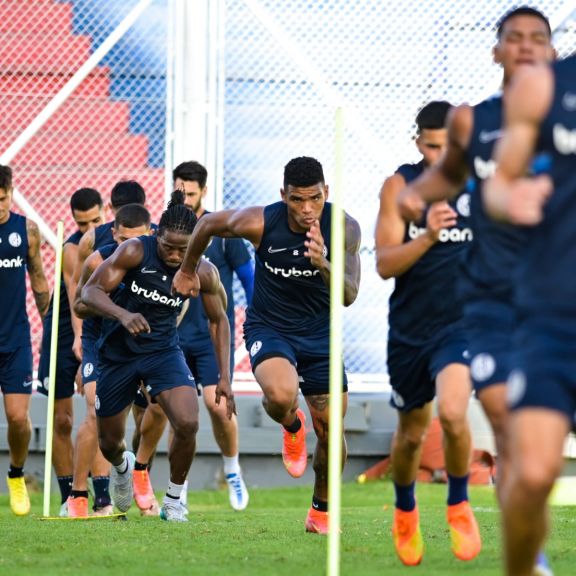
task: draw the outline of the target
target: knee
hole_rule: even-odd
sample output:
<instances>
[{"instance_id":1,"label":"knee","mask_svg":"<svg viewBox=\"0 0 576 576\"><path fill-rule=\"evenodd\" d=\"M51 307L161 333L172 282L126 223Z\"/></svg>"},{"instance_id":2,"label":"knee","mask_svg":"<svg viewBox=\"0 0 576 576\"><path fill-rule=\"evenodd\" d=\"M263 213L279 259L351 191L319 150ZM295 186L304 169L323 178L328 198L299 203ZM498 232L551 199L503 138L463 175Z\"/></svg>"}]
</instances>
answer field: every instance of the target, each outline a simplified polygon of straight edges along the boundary
<instances>
[{"instance_id":1,"label":"knee","mask_svg":"<svg viewBox=\"0 0 576 576\"><path fill-rule=\"evenodd\" d=\"M123 439L116 437L116 435L110 433L105 430L100 430L98 437L98 441L99 447L104 457L110 461L118 451L123 449Z\"/></svg>"},{"instance_id":2,"label":"knee","mask_svg":"<svg viewBox=\"0 0 576 576\"><path fill-rule=\"evenodd\" d=\"M313 425L314 429L317 439L318 445L328 446L329 432L329 426L327 418L317 417L313 421Z\"/></svg>"},{"instance_id":3,"label":"knee","mask_svg":"<svg viewBox=\"0 0 576 576\"><path fill-rule=\"evenodd\" d=\"M54 426L55 433L61 436L70 437L72 433L73 423L73 415L67 412L61 413L55 413Z\"/></svg>"},{"instance_id":4,"label":"knee","mask_svg":"<svg viewBox=\"0 0 576 576\"><path fill-rule=\"evenodd\" d=\"M532 498L542 497L546 497L551 490L557 477L561 474L562 465L561 458L556 460L550 459L545 462L542 458L534 457L529 458L525 458L519 463L515 463L511 477L512 482L516 483L516 489L520 489L523 493Z\"/></svg>"},{"instance_id":5,"label":"knee","mask_svg":"<svg viewBox=\"0 0 576 576\"><path fill-rule=\"evenodd\" d=\"M7 421L9 426L14 429L23 430L27 429L30 425L29 415L27 410L21 410L14 410L6 414Z\"/></svg>"},{"instance_id":6,"label":"knee","mask_svg":"<svg viewBox=\"0 0 576 576\"><path fill-rule=\"evenodd\" d=\"M438 414L441 426L445 435L455 437L462 435L466 430L468 425L467 420L467 405L462 405L460 402L449 399L443 399L445 400L438 405Z\"/></svg>"},{"instance_id":7,"label":"knee","mask_svg":"<svg viewBox=\"0 0 576 576\"><path fill-rule=\"evenodd\" d=\"M426 434L426 428L414 427L412 428L399 428L396 433L394 439L394 443L401 451L413 453L420 449L424 441Z\"/></svg>"},{"instance_id":8,"label":"knee","mask_svg":"<svg viewBox=\"0 0 576 576\"><path fill-rule=\"evenodd\" d=\"M182 439L195 438L199 428L198 418L187 418L182 418L172 423L172 427L175 435Z\"/></svg>"},{"instance_id":9,"label":"knee","mask_svg":"<svg viewBox=\"0 0 576 576\"><path fill-rule=\"evenodd\" d=\"M262 403L265 409L269 413L273 412L276 413L286 413L291 409L294 403L294 395L290 392L283 390L274 390L270 392L263 398Z\"/></svg>"}]
</instances>

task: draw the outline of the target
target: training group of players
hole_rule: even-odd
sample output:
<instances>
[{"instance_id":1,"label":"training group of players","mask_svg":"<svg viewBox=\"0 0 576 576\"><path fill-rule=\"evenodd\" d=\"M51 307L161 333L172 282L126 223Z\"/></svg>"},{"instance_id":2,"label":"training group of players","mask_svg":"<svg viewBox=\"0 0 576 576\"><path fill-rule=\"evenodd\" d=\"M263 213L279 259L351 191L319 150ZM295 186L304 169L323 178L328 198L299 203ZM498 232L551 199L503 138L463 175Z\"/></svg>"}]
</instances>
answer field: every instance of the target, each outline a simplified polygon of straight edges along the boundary
<instances>
[{"instance_id":1,"label":"training group of players","mask_svg":"<svg viewBox=\"0 0 576 576\"><path fill-rule=\"evenodd\" d=\"M389 308L388 368L398 423L392 446L392 478L396 496L392 535L398 557L406 566L420 565L425 551L414 487L423 440L431 418L434 398L443 432L448 488L446 513L453 555L466 562L479 556L482 538L467 494L471 441L466 409L474 390L493 429L498 455L496 491L502 514L505 573L512 576L552 575L544 551L548 496L561 469L563 443L576 415L576 356L573 349L576 253L572 223L576 217L576 58L556 62L547 16L528 6L506 13L498 23L493 58L503 69L502 92L474 106L431 101L418 112L416 144L423 160L401 166L383 184L375 233L377 272L396 281ZM206 169L196 162L186 162L174 169L174 194L153 231L142 188L132 180L117 183L110 198L115 221L103 225L103 203L99 193L86 187L73 193L70 209L79 229L64 243L53 461L62 494L62 515L88 516L88 476L94 488L93 514L111 514L113 504L123 512L135 501L142 512L171 521L186 521L186 478L194 456L200 390L223 458L231 507L243 511L249 498L238 461L238 431L231 383L232 273L239 275L249 303L244 328L246 346L267 414L281 425L283 463L291 476L301 477L307 465L306 415L299 407L299 391L307 404L317 442L313 458L315 482L304 529L324 535L328 530L329 310L331 206L321 164L315 158L297 157L285 165L280 201L269 205L207 213L201 202L206 194ZM31 221L11 211L11 169L0 167L0 277L4 306L0 321L0 378L8 424L10 459L8 482L13 513L25 515L30 509L23 473L30 435L28 410L32 369L29 329L25 311L25 269L45 325L39 374L43 392L48 376L51 304L39 254L39 231ZM344 305L353 304L360 284L359 223L345 214ZM156 502L147 471L167 421L170 426L170 479L161 506ZM88 408L73 450L71 438L73 384L79 367ZM125 449L125 423L131 409L138 425L132 452ZM255 268L243 240L255 248ZM347 406L347 384L344 376L343 403Z\"/></svg>"}]
</instances>

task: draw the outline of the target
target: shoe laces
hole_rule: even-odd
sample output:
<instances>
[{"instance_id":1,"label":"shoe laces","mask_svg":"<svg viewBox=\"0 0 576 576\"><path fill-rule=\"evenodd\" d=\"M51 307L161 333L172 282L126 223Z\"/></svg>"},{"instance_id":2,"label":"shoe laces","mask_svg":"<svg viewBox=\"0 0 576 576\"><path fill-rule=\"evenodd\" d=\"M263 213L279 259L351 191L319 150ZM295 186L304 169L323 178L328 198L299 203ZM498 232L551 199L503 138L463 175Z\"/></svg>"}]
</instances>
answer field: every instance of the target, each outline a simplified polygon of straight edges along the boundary
<instances>
[{"instance_id":1,"label":"shoe laces","mask_svg":"<svg viewBox=\"0 0 576 576\"><path fill-rule=\"evenodd\" d=\"M13 483L12 486L12 490L14 494L15 497L20 498L25 498L26 496L26 489L25 482L23 478L24 477L17 478L18 481Z\"/></svg>"},{"instance_id":2,"label":"shoe laces","mask_svg":"<svg viewBox=\"0 0 576 576\"><path fill-rule=\"evenodd\" d=\"M243 492L242 486L242 482L240 477L236 472L227 476L227 480L228 484L232 487L236 494L239 499L241 499Z\"/></svg>"}]
</instances>

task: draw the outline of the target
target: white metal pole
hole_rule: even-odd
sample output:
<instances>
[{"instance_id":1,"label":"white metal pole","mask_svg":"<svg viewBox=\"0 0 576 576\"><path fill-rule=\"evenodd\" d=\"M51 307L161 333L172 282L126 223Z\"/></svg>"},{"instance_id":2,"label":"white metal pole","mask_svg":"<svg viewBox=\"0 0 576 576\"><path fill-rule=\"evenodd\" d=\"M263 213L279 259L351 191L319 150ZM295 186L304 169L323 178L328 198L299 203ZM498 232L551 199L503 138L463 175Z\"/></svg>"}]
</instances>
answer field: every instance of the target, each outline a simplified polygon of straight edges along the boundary
<instances>
[{"instance_id":1,"label":"white metal pole","mask_svg":"<svg viewBox=\"0 0 576 576\"><path fill-rule=\"evenodd\" d=\"M165 135L165 205L167 205L173 189L172 174L174 163L174 87L174 57L176 37L176 13L175 0L168 0L167 26L166 33L167 42L166 59L166 109L165 122L166 122Z\"/></svg>"}]
</instances>

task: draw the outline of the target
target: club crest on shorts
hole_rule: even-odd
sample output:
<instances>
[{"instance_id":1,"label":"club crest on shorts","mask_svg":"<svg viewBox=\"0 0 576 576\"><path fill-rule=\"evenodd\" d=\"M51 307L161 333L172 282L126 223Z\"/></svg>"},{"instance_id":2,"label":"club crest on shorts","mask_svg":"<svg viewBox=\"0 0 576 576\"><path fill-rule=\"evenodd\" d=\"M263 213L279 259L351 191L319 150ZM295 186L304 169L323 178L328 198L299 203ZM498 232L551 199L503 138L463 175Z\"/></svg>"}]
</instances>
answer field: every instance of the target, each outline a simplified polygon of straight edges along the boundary
<instances>
[{"instance_id":1,"label":"club crest on shorts","mask_svg":"<svg viewBox=\"0 0 576 576\"><path fill-rule=\"evenodd\" d=\"M394 405L398 408L403 408L405 403L403 398L397 391L393 390L392 393L392 399L394 403Z\"/></svg>"},{"instance_id":2,"label":"club crest on shorts","mask_svg":"<svg viewBox=\"0 0 576 576\"><path fill-rule=\"evenodd\" d=\"M22 243L22 238L20 234L16 232L12 232L9 236L8 238L9 244L13 247L19 247Z\"/></svg>"},{"instance_id":3,"label":"club crest on shorts","mask_svg":"<svg viewBox=\"0 0 576 576\"><path fill-rule=\"evenodd\" d=\"M83 371L83 376L86 378L90 377L94 370L94 366L91 362L87 362L84 366Z\"/></svg>"},{"instance_id":4,"label":"club crest on shorts","mask_svg":"<svg viewBox=\"0 0 576 576\"><path fill-rule=\"evenodd\" d=\"M250 356L254 356L258 353L262 346L262 342L261 341L257 341L253 343L250 349Z\"/></svg>"},{"instance_id":5,"label":"club crest on shorts","mask_svg":"<svg viewBox=\"0 0 576 576\"><path fill-rule=\"evenodd\" d=\"M474 380L481 382L488 380L494 374L496 367L496 363L493 355L482 353L475 356L472 361L470 367L471 374Z\"/></svg>"},{"instance_id":6,"label":"club crest on shorts","mask_svg":"<svg viewBox=\"0 0 576 576\"><path fill-rule=\"evenodd\" d=\"M98 396L96 394L95 399L95 409L98 410L100 409L100 401Z\"/></svg>"},{"instance_id":7,"label":"club crest on shorts","mask_svg":"<svg viewBox=\"0 0 576 576\"><path fill-rule=\"evenodd\" d=\"M520 370L515 370L510 373L507 384L507 400L509 405L514 406L522 399L525 394L526 388L526 376L524 372Z\"/></svg>"}]
</instances>

